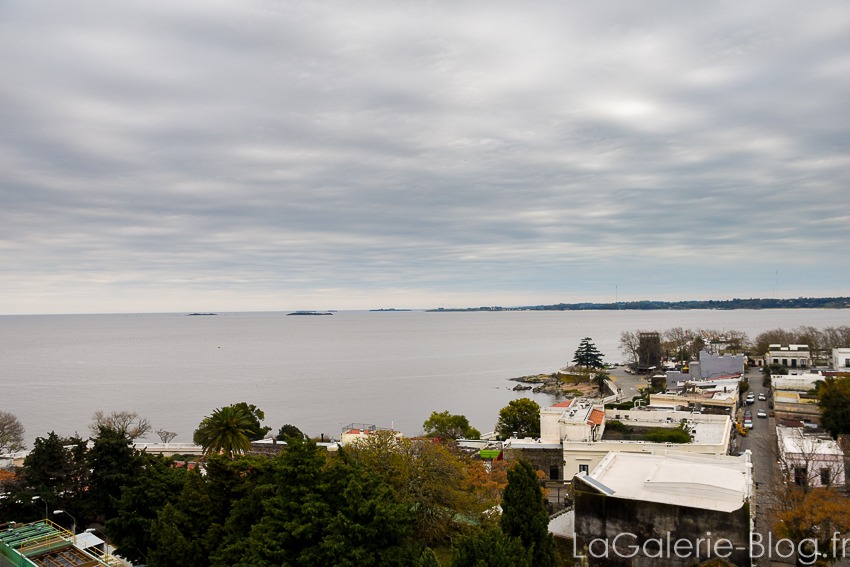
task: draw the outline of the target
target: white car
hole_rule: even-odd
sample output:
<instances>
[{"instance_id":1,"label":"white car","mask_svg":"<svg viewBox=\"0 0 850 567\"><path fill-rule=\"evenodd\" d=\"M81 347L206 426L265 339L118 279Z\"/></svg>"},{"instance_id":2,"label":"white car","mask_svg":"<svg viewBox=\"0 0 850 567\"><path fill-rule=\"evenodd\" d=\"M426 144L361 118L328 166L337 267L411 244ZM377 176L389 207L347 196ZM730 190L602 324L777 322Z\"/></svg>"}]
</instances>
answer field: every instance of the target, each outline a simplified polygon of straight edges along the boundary
<instances>
[{"instance_id":1,"label":"white car","mask_svg":"<svg viewBox=\"0 0 850 567\"><path fill-rule=\"evenodd\" d=\"M761 409L759 409L757 413L757 417L762 418L766 418L767 416L767 414L765 410Z\"/></svg>"},{"instance_id":2,"label":"white car","mask_svg":"<svg viewBox=\"0 0 850 567\"><path fill-rule=\"evenodd\" d=\"M751 419L745 419L744 422L744 427L748 429L752 429L753 427L753 423Z\"/></svg>"},{"instance_id":3,"label":"white car","mask_svg":"<svg viewBox=\"0 0 850 567\"><path fill-rule=\"evenodd\" d=\"M758 398L761 402L762 401L766 400L766 397L764 393L762 392L763 393L759 393Z\"/></svg>"}]
</instances>

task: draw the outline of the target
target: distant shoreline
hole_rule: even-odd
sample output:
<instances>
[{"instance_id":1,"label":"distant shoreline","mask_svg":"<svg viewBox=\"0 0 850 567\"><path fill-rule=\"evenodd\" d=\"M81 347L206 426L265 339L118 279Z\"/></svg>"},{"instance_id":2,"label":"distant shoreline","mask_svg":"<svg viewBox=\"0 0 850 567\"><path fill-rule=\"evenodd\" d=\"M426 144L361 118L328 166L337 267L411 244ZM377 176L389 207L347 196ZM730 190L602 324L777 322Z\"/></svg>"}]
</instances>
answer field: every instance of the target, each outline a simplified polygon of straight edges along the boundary
<instances>
[{"instance_id":1,"label":"distant shoreline","mask_svg":"<svg viewBox=\"0 0 850 567\"><path fill-rule=\"evenodd\" d=\"M668 302L660 301L648 301L605 303L582 303L511 307L449 308L442 308L426 310L430 312L510 311L546 311L615 310L750 310L773 309L845 309L850 308L850 297L831 298L762 299L746 299Z\"/></svg>"}]
</instances>

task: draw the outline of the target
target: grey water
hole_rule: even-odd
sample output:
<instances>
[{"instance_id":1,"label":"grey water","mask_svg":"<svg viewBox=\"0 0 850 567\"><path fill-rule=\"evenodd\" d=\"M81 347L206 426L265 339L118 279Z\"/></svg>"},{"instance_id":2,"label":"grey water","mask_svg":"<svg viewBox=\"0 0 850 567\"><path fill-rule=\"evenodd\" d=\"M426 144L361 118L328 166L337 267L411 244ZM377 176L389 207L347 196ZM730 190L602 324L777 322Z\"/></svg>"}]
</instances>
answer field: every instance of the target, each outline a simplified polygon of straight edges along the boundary
<instances>
[{"instance_id":1,"label":"grey water","mask_svg":"<svg viewBox=\"0 0 850 567\"><path fill-rule=\"evenodd\" d=\"M178 432L174 442L189 442L200 420L218 407L244 401L258 406L275 433L282 424L292 423L310 435L338 436L343 425L354 422L393 426L407 435L417 435L433 410L465 415L482 432L493 431L499 409L516 397L530 397L543 405L552 401L549 396L515 392L509 378L553 371L569 364L582 337L590 337L609 362L622 361L617 342L622 331L663 330L675 327L746 331L751 338L768 329L811 325L819 328L850 324L850 312L843 310L803 310L645 311L390 312L340 311L331 316L288 316L284 313L222 313L212 317L175 314L0 316L0 409L16 414L26 428L27 444L53 430L60 435L87 434L94 411L135 411L149 419L154 428ZM146 440L159 441L152 433Z\"/></svg>"}]
</instances>

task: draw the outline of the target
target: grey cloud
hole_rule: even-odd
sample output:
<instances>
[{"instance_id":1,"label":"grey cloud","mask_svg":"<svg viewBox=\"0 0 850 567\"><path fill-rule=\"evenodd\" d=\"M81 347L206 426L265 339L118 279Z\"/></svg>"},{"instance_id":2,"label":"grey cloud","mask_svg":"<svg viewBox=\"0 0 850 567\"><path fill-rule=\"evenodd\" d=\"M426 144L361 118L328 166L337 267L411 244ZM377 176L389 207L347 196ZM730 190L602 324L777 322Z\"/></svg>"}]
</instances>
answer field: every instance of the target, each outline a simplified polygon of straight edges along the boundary
<instances>
[{"instance_id":1,"label":"grey cloud","mask_svg":"<svg viewBox=\"0 0 850 567\"><path fill-rule=\"evenodd\" d=\"M598 281L597 271L617 269L645 282L642 293L692 289L686 274L707 265L709 280L747 263L766 273L790 262L804 270L847 255L846 190L848 178L847 96L850 85L850 10L838 2L800 7L767 3L692 5L677 3L565 5L547 2L531 8L508 3L257 3L147 3L133 7L90 1L54 10L39 2L7 2L0 25L0 71L16 79L0 85L0 257L12 282L25 282L94 273L104 281L151 279L232 290L274 289L275 281L339 289L407 289L444 293L454 289L547 290L555 302L584 293L563 280ZM848 268L838 266L816 282L800 278L798 288L812 294L841 288Z\"/></svg>"}]
</instances>

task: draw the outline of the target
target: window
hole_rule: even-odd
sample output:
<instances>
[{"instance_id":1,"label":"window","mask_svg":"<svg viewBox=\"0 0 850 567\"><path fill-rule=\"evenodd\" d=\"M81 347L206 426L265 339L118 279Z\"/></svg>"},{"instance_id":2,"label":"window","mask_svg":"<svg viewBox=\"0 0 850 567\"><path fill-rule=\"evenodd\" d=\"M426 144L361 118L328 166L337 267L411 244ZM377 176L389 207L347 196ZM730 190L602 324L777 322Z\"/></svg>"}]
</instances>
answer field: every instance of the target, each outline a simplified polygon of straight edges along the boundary
<instances>
[{"instance_id":1,"label":"window","mask_svg":"<svg viewBox=\"0 0 850 567\"><path fill-rule=\"evenodd\" d=\"M789 365L788 364L788 359L782 359L782 364L785 366Z\"/></svg>"},{"instance_id":2,"label":"window","mask_svg":"<svg viewBox=\"0 0 850 567\"><path fill-rule=\"evenodd\" d=\"M579 473L584 472L584 473L588 473L589 471L589 465L585 464L580 464L579 467Z\"/></svg>"},{"instance_id":3,"label":"window","mask_svg":"<svg viewBox=\"0 0 850 567\"><path fill-rule=\"evenodd\" d=\"M820 482L822 486L830 486L830 470L827 468L822 468L820 471Z\"/></svg>"},{"instance_id":4,"label":"window","mask_svg":"<svg viewBox=\"0 0 850 567\"><path fill-rule=\"evenodd\" d=\"M846 358L848 359L845 359L845 367L850 368L850 358Z\"/></svg>"},{"instance_id":5,"label":"window","mask_svg":"<svg viewBox=\"0 0 850 567\"><path fill-rule=\"evenodd\" d=\"M773 364L777 364L779 363L779 359L778 358L774 358L773 360Z\"/></svg>"},{"instance_id":6,"label":"window","mask_svg":"<svg viewBox=\"0 0 850 567\"><path fill-rule=\"evenodd\" d=\"M796 368L797 366L797 359L791 359L791 366L792 368Z\"/></svg>"},{"instance_id":7,"label":"window","mask_svg":"<svg viewBox=\"0 0 850 567\"><path fill-rule=\"evenodd\" d=\"M558 466L550 466L549 477L552 480L558 480L559 476L559 470Z\"/></svg>"},{"instance_id":8,"label":"window","mask_svg":"<svg viewBox=\"0 0 850 567\"><path fill-rule=\"evenodd\" d=\"M807 471L805 466L796 466L794 470L794 480L796 485L803 486L807 486Z\"/></svg>"}]
</instances>

